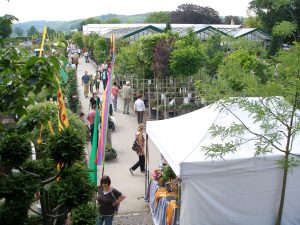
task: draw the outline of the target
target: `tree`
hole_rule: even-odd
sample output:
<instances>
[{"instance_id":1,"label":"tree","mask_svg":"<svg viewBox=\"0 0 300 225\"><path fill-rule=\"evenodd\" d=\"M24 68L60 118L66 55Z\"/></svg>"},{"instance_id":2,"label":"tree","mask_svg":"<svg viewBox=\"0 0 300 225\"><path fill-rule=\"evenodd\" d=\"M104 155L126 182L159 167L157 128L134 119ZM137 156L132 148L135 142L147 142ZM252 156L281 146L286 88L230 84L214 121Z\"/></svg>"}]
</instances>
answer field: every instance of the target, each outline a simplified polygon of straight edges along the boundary
<instances>
[{"instance_id":1,"label":"tree","mask_svg":"<svg viewBox=\"0 0 300 225\"><path fill-rule=\"evenodd\" d=\"M83 48L83 36L81 32L74 32L72 35L72 41L78 46L76 47Z\"/></svg>"},{"instance_id":2,"label":"tree","mask_svg":"<svg viewBox=\"0 0 300 225\"><path fill-rule=\"evenodd\" d=\"M240 18L241 17L235 16L229 15L231 16L225 16L224 20L223 18L223 23L226 24L231 24L232 22L232 20L235 25L239 25L243 23L242 22Z\"/></svg>"},{"instance_id":3,"label":"tree","mask_svg":"<svg viewBox=\"0 0 300 225\"><path fill-rule=\"evenodd\" d=\"M153 12L148 14L145 19L144 23L167 23L171 21L170 14L170 12L161 11L159 12Z\"/></svg>"},{"instance_id":4,"label":"tree","mask_svg":"<svg viewBox=\"0 0 300 225\"><path fill-rule=\"evenodd\" d=\"M183 5L179 5L176 11L172 11L171 14L171 21L172 23L193 24L220 24L221 20L219 16L219 13L213 9L209 7L202 7L197 5L191 4L181 4Z\"/></svg>"},{"instance_id":5,"label":"tree","mask_svg":"<svg viewBox=\"0 0 300 225\"><path fill-rule=\"evenodd\" d=\"M59 74L60 61L53 56L46 58L33 56L29 57L27 53L13 48L0 48L0 114L10 116L16 123L6 125L0 124L0 167L1 171L0 182L0 198L4 200L0 207L0 221L4 221L8 225L23 224L27 221L29 209L35 199L40 199L42 208L42 217L44 225L54 224L53 220L59 220L71 210L90 201L94 192L94 188L90 182L87 169L79 162L83 159L85 134L81 131L85 129L83 124L78 117L67 110L70 127L58 133L57 106L51 102L34 104L35 100L34 96L45 89L50 95L55 92L57 83L54 74ZM35 145L37 160L31 160L32 151L31 142ZM52 136L48 120L52 123L54 133ZM34 198L37 191L41 194ZM17 147L11 144L16 143Z\"/></svg>"},{"instance_id":6,"label":"tree","mask_svg":"<svg viewBox=\"0 0 300 225\"><path fill-rule=\"evenodd\" d=\"M113 17L114 18L110 18L105 21L105 23L110 24L117 24L121 23L121 20L119 18Z\"/></svg>"},{"instance_id":7,"label":"tree","mask_svg":"<svg viewBox=\"0 0 300 225\"><path fill-rule=\"evenodd\" d=\"M90 17L92 18L89 18L80 22L79 27L80 25L79 30L80 31L82 31L82 27L85 25L90 24L101 24L101 20L100 19L95 17Z\"/></svg>"},{"instance_id":8,"label":"tree","mask_svg":"<svg viewBox=\"0 0 300 225\"><path fill-rule=\"evenodd\" d=\"M39 33L35 26L31 26L27 31L27 36L38 36L39 34Z\"/></svg>"},{"instance_id":9,"label":"tree","mask_svg":"<svg viewBox=\"0 0 300 225\"><path fill-rule=\"evenodd\" d=\"M171 53L170 62L170 67L174 75L181 76L191 76L195 74L204 64L205 59L203 46L201 40L196 37L194 33L191 29L189 29L188 34L188 35L181 39L176 41L174 45L174 49Z\"/></svg>"},{"instance_id":10,"label":"tree","mask_svg":"<svg viewBox=\"0 0 300 225\"><path fill-rule=\"evenodd\" d=\"M24 30L21 28L17 27L14 29L14 33L18 36L20 37L24 35Z\"/></svg>"},{"instance_id":11,"label":"tree","mask_svg":"<svg viewBox=\"0 0 300 225\"><path fill-rule=\"evenodd\" d=\"M282 166L283 172L280 201L276 221L276 225L281 225L283 211L286 191L286 185L288 174L292 168L300 165L300 156L293 153L293 139L300 134L300 117L297 111L300 106L299 98L300 66L298 62L300 59L300 47L297 42L289 51L284 52L280 52L279 56L267 65L277 72L264 84L244 82L244 86L248 91L248 95L258 97L258 100L254 101L244 98L245 94L236 92L229 98L224 98L217 103L221 110L225 109L233 115L239 121L227 126L211 125L210 132L213 137L221 137L223 143L214 144L202 148L208 158L222 157L228 153L233 153L244 143L251 141L255 144L255 157L262 157L272 152L277 151L281 152L284 156L281 160L274 162ZM250 113L253 123L259 124L260 130L254 130L248 127L246 122L231 110L235 106ZM226 68L230 71L232 64ZM250 72L245 71L250 78ZM275 96L283 96L281 97L273 97Z\"/></svg>"},{"instance_id":12,"label":"tree","mask_svg":"<svg viewBox=\"0 0 300 225\"><path fill-rule=\"evenodd\" d=\"M258 17L249 16L249 17L243 19L243 27L246 28L262 28L261 22L260 21Z\"/></svg>"},{"instance_id":13,"label":"tree","mask_svg":"<svg viewBox=\"0 0 300 225\"><path fill-rule=\"evenodd\" d=\"M143 68L137 56L138 54L138 49L139 41L135 41L121 47L119 51L117 52L115 62L116 62L115 66L115 70L116 74L124 75L129 74L134 74L140 76L144 75L143 74Z\"/></svg>"},{"instance_id":14,"label":"tree","mask_svg":"<svg viewBox=\"0 0 300 225\"><path fill-rule=\"evenodd\" d=\"M209 75L210 83L216 76L217 71L220 64L221 64L224 57L224 49L221 45L221 36L219 35L214 35L210 37L209 37L205 43L204 45L204 49L206 57L205 69Z\"/></svg>"},{"instance_id":15,"label":"tree","mask_svg":"<svg viewBox=\"0 0 300 225\"><path fill-rule=\"evenodd\" d=\"M18 20L17 18L11 15L7 14L4 14L6 15L0 17L0 45L3 45L3 39L4 39L10 36L12 32L12 24L14 20Z\"/></svg>"},{"instance_id":16,"label":"tree","mask_svg":"<svg viewBox=\"0 0 300 225\"><path fill-rule=\"evenodd\" d=\"M53 29L49 27L47 27L47 35L51 37L55 36L56 35L56 31Z\"/></svg>"},{"instance_id":17,"label":"tree","mask_svg":"<svg viewBox=\"0 0 300 225\"><path fill-rule=\"evenodd\" d=\"M105 61L107 57L107 54L106 54L108 51L107 47L107 43L106 39L98 37L94 43L94 48L93 53L99 64L100 63L101 63Z\"/></svg>"},{"instance_id":18,"label":"tree","mask_svg":"<svg viewBox=\"0 0 300 225\"><path fill-rule=\"evenodd\" d=\"M296 37L296 41L300 40L299 39L300 31L300 1L296 0L253 0L248 4L250 4L249 8L256 14L259 19L263 29L268 33L272 33L274 26L275 26L284 21L290 22L296 26L296 30L289 36L279 37L274 34L271 43L271 47L269 53L270 55L274 55L278 50L283 43L287 42L291 43L295 40L294 37Z\"/></svg>"},{"instance_id":19,"label":"tree","mask_svg":"<svg viewBox=\"0 0 300 225\"><path fill-rule=\"evenodd\" d=\"M165 77L169 75L169 71L170 55L173 48L173 45L175 41L176 37L170 35L160 40L160 42L155 46L154 51L153 61L151 67L151 68L156 76L159 77Z\"/></svg>"}]
</instances>

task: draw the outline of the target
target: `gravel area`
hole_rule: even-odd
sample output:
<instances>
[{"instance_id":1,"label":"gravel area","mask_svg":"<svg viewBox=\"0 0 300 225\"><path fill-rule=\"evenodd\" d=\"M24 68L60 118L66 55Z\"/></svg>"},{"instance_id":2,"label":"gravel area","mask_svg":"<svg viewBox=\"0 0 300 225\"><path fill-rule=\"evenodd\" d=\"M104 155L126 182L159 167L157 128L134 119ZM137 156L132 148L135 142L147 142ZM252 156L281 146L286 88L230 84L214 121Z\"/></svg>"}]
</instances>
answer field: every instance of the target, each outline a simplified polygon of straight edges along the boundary
<instances>
[{"instance_id":1,"label":"gravel area","mask_svg":"<svg viewBox=\"0 0 300 225\"><path fill-rule=\"evenodd\" d=\"M132 213L130 214L118 215L114 217L113 225L154 225L151 214L152 213L148 211L146 212Z\"/></svg>"}]
</instances>

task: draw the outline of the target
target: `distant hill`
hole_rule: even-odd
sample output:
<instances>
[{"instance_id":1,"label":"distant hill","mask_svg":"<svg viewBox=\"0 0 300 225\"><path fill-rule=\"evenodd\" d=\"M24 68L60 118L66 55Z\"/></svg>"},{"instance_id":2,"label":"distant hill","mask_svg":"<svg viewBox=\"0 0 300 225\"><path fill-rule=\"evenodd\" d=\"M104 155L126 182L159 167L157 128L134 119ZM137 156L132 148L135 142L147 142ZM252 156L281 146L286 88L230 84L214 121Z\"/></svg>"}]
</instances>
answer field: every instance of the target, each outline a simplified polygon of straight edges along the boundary
<instances>
[{"instance_id":1,"label":"distant hill","mask_svg":"<svg viewBox=\"0 0 300 225\"><path fill-rule=\"evenodd\" d=\"M62 31L67 32L74 29L79 28L79 25L81 21L86 20L84 19L78 19L80 20L66 21L46 21L42 20L36 21L32 21L21 23L19 23L13 24L13 30L17 27L22 29L26 32L31 26L35 26L39 32L42 32L45 25L48 27L57 31ZM108 19L113 18L118 18L120 19L122 23L144 23L145 18L146 18L149 13L145 13L143 14L127 15L109 14L98 16L95 17L98 18L103 22L104 22Z\"/></svg>"}]
</instances>

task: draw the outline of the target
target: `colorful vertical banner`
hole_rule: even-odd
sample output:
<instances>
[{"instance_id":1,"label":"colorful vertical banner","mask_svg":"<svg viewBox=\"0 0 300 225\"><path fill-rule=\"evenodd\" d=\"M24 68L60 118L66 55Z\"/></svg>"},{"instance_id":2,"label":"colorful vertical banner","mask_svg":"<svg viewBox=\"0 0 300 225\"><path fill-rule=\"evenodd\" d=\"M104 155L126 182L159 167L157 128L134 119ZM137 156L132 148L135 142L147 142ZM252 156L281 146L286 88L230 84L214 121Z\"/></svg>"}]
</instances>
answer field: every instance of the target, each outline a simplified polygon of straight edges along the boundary
<instances>
[{"instance_id":1,"label":"colorful vertical banner","mask_svg":"<svg viewBox=\"0 0 300 225\"><path fill-rule=\"evenodd\" d=\"M62 91L61 89L59 80L57 76L56 77L56 78L58 85L57 99L58 105L58 113L59 118L58 120L58 124L60 131L62 128L63 127L67 128L69 127L69 123L68 119L64 102Z\"/></svg>"},{"instance_id":2,"label":"colorful vertical banner","mask_svg":"<svg viewBox=\"0 0 300 225\"><path fill-rule=\"evenodd\" d=\"M94 122L94 129L92 143L92 148L90 157L89 168L90 178L93 184L97 185L97 166L95 163L96 158L97 154L98 134L99 116L98 101L98 97L96 100L96 112Z\"/></svg>"},{"instance_id":3,"label":"colorful vertical banner","mask_svg":"<svg viewBox=\"0 0 300 225\"><path fill-rule=\"evenodd\" d=\"M107 85L105 90L103 94L102 110L101 119L101 133L99 136L99 142L97 154L97 157L95 161L95 164L99 165L103 164L104 166L105 156L105 150L107 139L108 120L110 115L109 116L109 111L111 95L111 91L112 79L114 64L114 52L112 52L111 57L112 55L110 66L108 69L108 76ZM112 35L111 40L111 46L115 45L114 36L115 35ZM112 50L116 48L112 47Z\"/></svg>"}]
</instances>

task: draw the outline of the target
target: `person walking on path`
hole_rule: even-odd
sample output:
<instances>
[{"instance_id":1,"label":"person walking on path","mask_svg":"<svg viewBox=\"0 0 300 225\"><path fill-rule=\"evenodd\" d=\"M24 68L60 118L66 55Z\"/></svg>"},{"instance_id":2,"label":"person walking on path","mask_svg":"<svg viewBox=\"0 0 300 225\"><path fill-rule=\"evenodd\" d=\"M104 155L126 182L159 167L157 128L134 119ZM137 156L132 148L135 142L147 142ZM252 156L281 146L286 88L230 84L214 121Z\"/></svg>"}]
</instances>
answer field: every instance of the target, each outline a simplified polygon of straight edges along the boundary
<instances>
[{"instance_id":1,"label":"person walking on path","mask_svg":"<svg viewBox=\"0 0 300 225\"><path fill-rule=\"evenodd\" d=\"M92 74L90 74L89 88L91 94L93 94L93 93L94 79Z\"/></svg>"},{"instance_id":2,"label":"person walking on path","mask_svg":"<svg viewBox=\"0 0 300 225\"><path fill-rule=\"evenodd\" d=\"M122 88L122 97L124 101L124 107L123 114L129 114L129 107L130 101L132 97L132 88L130 86L130 82L128 81L126 81L126 86L125 84Z\"/></svg>"},{"instance_id":3,"label":"person walking on path","mask_svg":"<svg viewBox=\"0 0 300 225\"><path fill-rule=\"evenodd\" d=\"M108 66L106 61L105 60L102 66L102 71L103 69L102 75L103 89L104 91L105 89L107 84L107 80L108 74L107 76L108 70Z\"/></svg>"},{"instance_id":4,"label":"person walking on path","mask_svg":"<svg viewBox=\"0 0 300 225\"><path fill-rule=\"evenodd\" d=\"M94 79L95 87L97 92L99 93L100 82L101 78L100 80L101 72L101 71L97 69L96 71L96 75Z\"/></svg>"},{"instance_id":5,"label":"person walking on path","mask_svg":"<svg viewBox=\"0 0 300 225\"><path fill-rule=\"evenodd\" d=\"M88 51L85 51L84 54L86 64L87 63L89 63L89 55Z\"/></svg>"},{"instance_id":6,"label":"person walking on path","mask_svg":"<svg viewBox=\"0 0 300 225\"><path fill-rule=\"evenodd\" d=\"M138 124L142 124L143 122L143 117L145 109L145 105L143 100L142 99L142 94L138 94L137 99L134 104L134 110L136 114L137 112L137 116Z\"/></svg>"},{"instance_id":7,"label":"person walking on path","mask_svg":"<svg viewBox=\"0 0 300 225\"><path fill-rule=\"evenodd\" d=\"M144 145L145 139L143 135L144 127L144 125L143 124L139 124L138 127L138 129L135 135L135 139L139 147L139 149L137 152L139 158L138 162L133 165L133 166L129 168L129 170L132 175L134 175L133 171L135 171L139 166L140 168L141 173L145 173L145 160Z\"/></svg>"},{"instance_id":8,"label":"person walking on path","mask_svg":"<svg viewBox=\"0 0 300 225\"><path fill-rule=\"evenodd\" d=\"M118 88L116 85L116 83L114 80L113 85L111 91L111 92L113 96L113 107L114 111L117 111L117 102L119 89Z\"/></svg>"},{"instance_id":9,"label":"person walking on path","mask_svg":"<svg viewBox=\"0 0 300 225\"><path fill-rule=\"evenodd\" d=\"M88 75L88 71L85 71L85 73L82 77L82 86L84 86L84 95L86 99L88 97L89 87L90 76Z\"/></svg>"},{"instance_id":10,"label":"person walking on path","mask_svg":"<svg viewBox=\"0 0 300 225\"><path fill-rule=\"evenodd\" d=\"M96 105L93 105L92 107L92 111L89 112L87 118L87 119L90 124L91 142L92 144L93 142L93 138L94 128L94 124L96 113Z\"/></svg>"},{"instance_id":11,"label":"person walking on path","mask_svg":"<svg viewBox=\"0 0 300 225\"><path fill-rule=\"evenodd\" d=\"M97 92L95 90L93 93L93 96L90 98L89 109L93 108L93 106L96 106L97 100L98 99L98 109L100 109L101 101L99 97L97 96Z\"/></svg>"},{"instance_id":12,"label":"person walking on path","mask_svg":"<svg viewBox=\"0 0 300 225\"><path fill-rule=\"evenodd\" d=\"M104 222L105 224L106 225L112 225L114 215L117 210L116 209L119 205L126 197L121 192L114 188L110 186L111 184L111 180L109 176L103 176L100 181L100 185L98 191L97 201L99 206L99 218L96 224L97 225L103 225Z\"/></svg>"}]
</instances>

